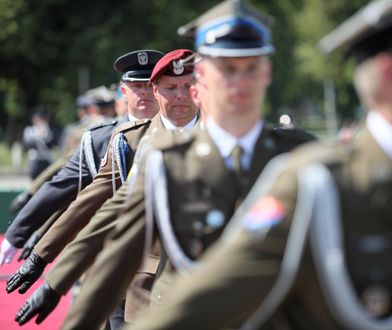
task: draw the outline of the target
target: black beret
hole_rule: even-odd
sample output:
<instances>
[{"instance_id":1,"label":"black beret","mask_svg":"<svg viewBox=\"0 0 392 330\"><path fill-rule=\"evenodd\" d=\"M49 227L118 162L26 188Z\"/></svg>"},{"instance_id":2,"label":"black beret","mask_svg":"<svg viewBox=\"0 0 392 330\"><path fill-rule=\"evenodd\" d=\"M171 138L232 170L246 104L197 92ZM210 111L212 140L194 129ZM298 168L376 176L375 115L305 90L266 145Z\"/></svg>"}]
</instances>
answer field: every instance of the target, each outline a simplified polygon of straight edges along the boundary
<instances>
[{"instance_id":1,"label":"black beret","mask_svg":"<svg viewBox=\"0 0 392 330\"><path fill-rule=\"evenodd\" d=\"M114 62L114 69L119 72L123 73L122 78L123 81L149 81L150 77L155 65L164 55L164 53L156 50L137 50L139 51L134 51L121 56Z\"/></svg>"}]
</instances>

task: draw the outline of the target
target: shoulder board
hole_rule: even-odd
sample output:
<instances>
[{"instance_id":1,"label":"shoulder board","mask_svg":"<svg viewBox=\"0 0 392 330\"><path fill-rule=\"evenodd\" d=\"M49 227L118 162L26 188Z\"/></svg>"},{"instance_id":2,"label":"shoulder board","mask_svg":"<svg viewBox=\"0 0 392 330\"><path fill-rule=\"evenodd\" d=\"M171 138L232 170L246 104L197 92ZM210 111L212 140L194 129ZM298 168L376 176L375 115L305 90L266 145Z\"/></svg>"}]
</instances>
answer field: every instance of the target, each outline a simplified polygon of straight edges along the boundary
<instances>
[{"instance_id":1,"label":"shoulder board","mask_svg":"<svg viewBox=\"0 0 392 330\"><path fill-rule=\"evenodd\" d=\"M147 119L142 119L134 121L128 121L118 126L115 130L115 134L122 132L126 132L127 131L136 129L150 123L151 121L151 119L149 119L145 118Z\"/></svg>"},{"instance_id":2,"label":"shoulder board","mask_svg":"<svg viewBox=\"0 0 392 330\"><path fill-rule=\"evenodd\" d=\"M283 128L277 127L279 128L273 128L272 131L272 137L279 141L286 141L294 144L298 144L316 140L316 137L312 134L303 130L295 128Z\"/></svg>"},{"instance_id":3,"label":"shoulder board","mask_svg":"<svg viewBox=\"0 0 392 330\"><path fill-rule=\"evenodd\" d=\"M99 124L94 126L87 129L86 131L94 131L101 128L106 127L112 126L116 126L118 122L118 120L113 120L115 121L107 122L103 122Z\"/></svg>"},{"instance_id":4,"label":"shoulder board","mask_svg":"<svg viewBox=\"0 0 392 330\"><path fill-rule=\"evenodd\" d=\"M344 162L351 156L353 152L353 148L351 146L345 145L340 142L335 140L329 141L316 141L300 146L291 153L292 158L296 163L303 164L313 162L318 162L322 163L326 165L330 164L336 164Z\"/></svg>"},{"instance_id":5,"label":"shoulder board","mask_svg":"<svg viewBox=\"0 0 392 330\"><path fill-rule=\"evenodd\" d=\"M152 148L162 150L167 150L175 148L175 147L184 145L189 143L194 140L195 136L189 129L178 128L180 129L160 129L150 135L150 144Z\"/></svg>"}]
</instances>

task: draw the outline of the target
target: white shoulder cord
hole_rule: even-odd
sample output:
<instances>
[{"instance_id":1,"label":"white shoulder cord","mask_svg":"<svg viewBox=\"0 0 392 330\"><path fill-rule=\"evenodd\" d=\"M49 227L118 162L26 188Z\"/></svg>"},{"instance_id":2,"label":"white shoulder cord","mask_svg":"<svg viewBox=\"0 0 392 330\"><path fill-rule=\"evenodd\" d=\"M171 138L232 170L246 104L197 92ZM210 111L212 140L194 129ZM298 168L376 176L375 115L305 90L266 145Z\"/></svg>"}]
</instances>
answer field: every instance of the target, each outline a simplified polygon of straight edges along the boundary
<instances>
[{"instance_id":1,"label":"white shoulder cord","mask_svg":"<svg viewBox=\"0 0 392 330\"><path fill-rule=\"evenodd\" d=\"M162 243L170 260L178 272L186 275L189 269L195 267L197 263L192 260L185 254L180 245L173 230L170 218L169 204L167 188L166 172L164 166L162 152L157 150L154 150L149 153L146 164L146 220L150 227L148 231L152 233L152 228L154 220L154 213L155 215L161 238Z\"/></svg>"},{"instance_id":2,"label":"white shoulder cord","mask_svg":"<svg viewBox=\"0 0 392 330\"><path fill-rule=\"evenodd\" d=\"M118 133L114 138L112 142L112 172L112 187L113 195L114 195L116 190L115 177L115 163L116 153L118 141Z\"/></svg>"},{"instance_id":3,"label":"white shoulder cord","mask_svg":"<svg viewBox=\"0 0 392 330\"><path fill-rule=\"evenodd\" d=\"M94 154L93 150L92 141L91 131L87 131L84 135L85 135L83 141L83 148L86 159L87 164L91 175L93 179L97 173L97 170L94 158Z\"/></svg>"},{"instance_id":4,"label":"white shoulder cord","mask_svg":"<svg viewBox=\"0 0 392 330\"><path fill-rule=\"evenodd\" d=\"M291 288L296 277L302 256L311 219L315 196L319 188L323 185L326 178L324 168L319 165L313 165L305 168L298 173L298 194L296 206L286 245L284 252L280 270L278 277L270 291L263 302L249 319L241 326L240 330L246 330L257 329L269 319L283 300Z\"/></svg>"},{"instance_id":5,"label":"white shoulder cord","mask_svg":"<svg viewBox=\"0 0 392 330\"><path fill-rule=\"evenodd\" d=\"M79 174L78 187L78 195L81 190L82 188L82 166L84 154L83 149L84 145L84 141L86 137L86 133L88 132L85 132L82 136L81 141L79 147L79 166L78 170Z\"/></svg>"},{"instance_id":6,"label":"white shoulder cord","mask_svg":"<svg viewBox=\"0 0 392 330\"><path fill-rule=\"evenodd\" d=\"M92 142L91 131L86 131L82 136L79 148L79 176L78 189L78 193L81 191L82 187L82 173L83 161L84 157L85 157L90 173L93 179L97 173L97 170L94 159L94 155L92 146Z\"/></svg>"},{"instance_id":7,"label":"white shoulder cord","mask_svg":"<svg viewBox=\"0 0 392 330\"><path fill-rule=\"evenodd\" d=\"M359 300L350 278L347 268L344 253L342 228L341 226L340 207L335 186L333 181L329 180L326 185L324 193L317 196L315 211L315 218L311 228L311 245L318 274L324 294L326 298L329 308L339 323L347 329L358 330L392 330L392 317L381 319L372 318L365 309Z\"/></svg>"}]
</instances>

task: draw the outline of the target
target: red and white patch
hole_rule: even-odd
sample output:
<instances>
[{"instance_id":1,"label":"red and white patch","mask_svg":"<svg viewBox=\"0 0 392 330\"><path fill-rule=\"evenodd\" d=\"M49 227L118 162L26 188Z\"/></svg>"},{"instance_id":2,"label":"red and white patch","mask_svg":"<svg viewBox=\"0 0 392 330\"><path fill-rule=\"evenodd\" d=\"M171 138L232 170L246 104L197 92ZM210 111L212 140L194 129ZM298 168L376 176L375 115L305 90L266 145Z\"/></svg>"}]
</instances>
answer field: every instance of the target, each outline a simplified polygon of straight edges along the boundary
<instances>
[{"instance_id":1,"label":"red and white patch","mask_svg":"<svg viewBox=\"0 0 392 330\"><path fill-rule=\"evenodd\" d=\"M244 225L247 230L252 231L263 231L279 224L283 219L285 214L285 210L283 204L273 197L269 196L262 196L255 202L245 215L244 221Z\"/></svg>"}]
</instances>

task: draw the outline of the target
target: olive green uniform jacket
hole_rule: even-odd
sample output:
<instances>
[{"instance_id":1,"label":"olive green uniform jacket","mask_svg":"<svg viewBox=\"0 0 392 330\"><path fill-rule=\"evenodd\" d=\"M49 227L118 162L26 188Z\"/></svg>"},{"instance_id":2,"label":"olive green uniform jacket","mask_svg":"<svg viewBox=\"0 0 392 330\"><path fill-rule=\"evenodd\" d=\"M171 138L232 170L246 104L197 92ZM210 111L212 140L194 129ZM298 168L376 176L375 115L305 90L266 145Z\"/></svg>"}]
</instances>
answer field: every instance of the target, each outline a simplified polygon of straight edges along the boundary
<instances>
[{"instance_id":1,"label":"olive green uniform jacket","mask_svg":"<svg viewBox=\"0 0 392 330\"><path fill-rule=\"evenodd\" d=\"M286 170L281 171L277 181L263 195L273 197L284 206L282 221L263 232L249 227L249 213L244 212L242 217L234 217L230 233L238 233L228 240L229 232L207 253L202 266L188 277L177 278L168 304L160 308L152 307L148 314L140 318L132 328L145 330L158 329L224 329L234 325L238 326L262 303L269 293L278 276L297 198L297 174L304 165L318 163L325 164L331 171L338 188L341 207L341 215L349 270L352 275L353 283L359 294L370 283L361 283L356 273L357 267L366 267L361 260L356 262L350 259L352 248L348 234L352 237L359 233L378 234L383 233L390 234L392 229L392 162L365 128L358 137L349 145L335 144L329 145L317 143L301 148L288 157ZM267 323L263 323L262 329L340 329L327 306L315 268L308 241L293 285ZM387 279L387 288L391 292L391 279ZM270 214L279 213L278 208L273 209Z\"/></svg>"},{"instance_id":2,"label":"olive green uniform jacket","mask_svg":"<svg viewBox=\"0 0 392 330\"><path fill-rule=\"evenodd\" d=\"M65 295L75 281L88 269L103 246L104 240L107 235L115 226L118 214L129 197L128 179L115 194L114 196L106 201L93 217L86 227L81 230L72 242L65 248L63 253L54 266L46 276L46 280L52 289L58 293ZM142 286L149 290L155 276L159 262L159 257L156 249L154 253L150 254L147 261L139 271L136 281L139 283L143 282ZM145 297L149 294L143 289L136 289L131 285L127 293L125 316L127 320L132 319L139 308L139 305L146 301ZM144 141L150 134L159 135L161 130L164 128L158 115L152 122L144 135ZM134 295L141 296L142 302ZM141 149L137 152L143 152Z\"/></svg>"},{"instance_id":3,"label":"olive green uniform jacket","mask_svg":"<svg viewBox=\"0 0 392 330\"><path fill-rule=\"evenodd\" d=\"M120 174L117 162L114 162L114 167L113 169L112 148L112 142L118 133L123 133L130 150L126 156L126 166L128 170L130 169L136 149L138 144L151 122L150 118L126 123L114 130L105 156L102 161L101 166L92 183L82 190L68 208L61 216L51 227L41 239L34 249L41 258L48 262L52 262L64 248L87 223L104 202L113 195L113 191L118 188L121 184Z\"/></svg>"},{"instance_id":4,"label":"olive green uniform jacket","mask_svg":"<svg viewBox=\"0 0 392 330\"><path fill-rule=\"evenodd\" d=\"M151 144L163 152L168 187L169 205L172 224L184 250L192 258L197 258L212 242L218 238L226 222L231 217L238 202L249 189L267 162L276 155L291 148L304 140L304 136L273 130L265 126L255 145L254 155L248 176L248 181L242 194L233 172L227 169L219 152L206 131L200 125L189 131L181 131L177 130L164 132ZM145 206L144 201L145 167L142 163L128 203L118 221L117 227L110 235L109 241L93 266L81 292L72 308L64 325L64 329L93 329L99 326L110 313L142 262L145 240ZM151 300L160 303L164 302L166 292L171 284L170 277L176 272L164 255L160 267L163 273L155 282ZM218 213L223 221L218 227L211 226L206 222L211 212Z\"/></svg>"}]
</instances>

